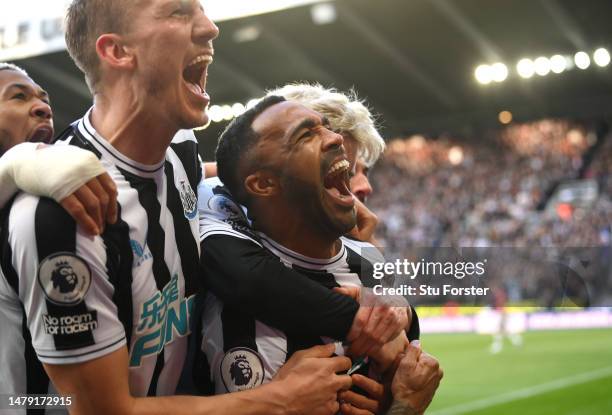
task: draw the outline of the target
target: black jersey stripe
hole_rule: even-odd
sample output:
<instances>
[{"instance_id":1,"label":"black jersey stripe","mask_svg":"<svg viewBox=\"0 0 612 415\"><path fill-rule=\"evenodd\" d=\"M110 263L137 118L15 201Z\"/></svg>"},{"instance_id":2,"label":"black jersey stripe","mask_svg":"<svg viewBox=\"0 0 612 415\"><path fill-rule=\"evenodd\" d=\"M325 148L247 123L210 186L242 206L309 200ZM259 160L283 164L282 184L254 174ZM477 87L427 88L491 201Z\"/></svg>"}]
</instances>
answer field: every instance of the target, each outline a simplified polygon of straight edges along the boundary
<instances>
[{"instance_id":1,"label":"black jersey stripe","mask_svg":"<svg viewBox=\"0 0 612 415\"><path fill-rule=\"evenodd\" d=\"M114 291L112 299L117 308L118 317L124 327L128 348L130 347L133 327L133 321L132 268L134 259L134 255L130 244L129 225L121 219L114 224L109 224L102 236L106 250L107 259L106 266L108 271L109 281L113 285ZM121 218L122 207L118 202L118 219Z\"/></svg>"},{"instance_id":2,"label":"black jersey stripe","mask_svg":"<svg viewBox=\"0 0 612 415\"><path fill-rule=\"evenodd\" d=\"M171 143L170 148L174 151L181 161L191 185L192 189L196 189L202 177L202 167L198 155L198 147L197 142L186 140L179 143Z\"/></svg>"},{"instance_id":3,"label":"black jersey stripe","mask_svg":"<svg viewBox=\"0 0 612 415\"><path fill-rule=\"evenodd\" d=\"M153 274L158 290L163 291L164 287L170 282L171 278L170 272L165 261L165 233L160 223L161 211L161 206L157 198L157 185L153 179L138 177L123 169L117 167L133 189L137 190L139 202L147 214L147 243L152 255L153 264L152 266ZM149 384L148 393L154 393L149 396L155 396L160 373L163 369L164 365L164 354L162 350L158 356L152 378Z\"/></svg>"},{"instance_id":4,"label":"black jersey stripe","mask_svg":"<svg viewBox=\"0 0 612 415\"><path fill-rule=\"evenodd\" d=\"M53 200L40 197L35 212L35 225L36 243L39 261L41 263L50 256L59 252L65 252L76 256L76 238L77 228L76 223L64 209ZM96 343L90 330L76 333L66 334L53 334L54 342L57 350L67 350L90 346ZM50 316L58 318L83 315L89 312L84 301L71 305L56 305L47 298L46 302L47 310ZM54 238L45 238L41 235L54 235ZM47 219L53 217L53 222Z\"/></svg>"},{"instance_id":5,"label":"black jersey stripe","mask_svg":"<svg viewBox=\"0 0 612 415\"><path fill-rule=\"evenodd\" d=\"M224 307L222 311L221 316L223 335L223 349L226 352L235 347L247 347L257 352L256 335L256 322L254 318L248 317L245 313L238 309L233 307Z\"/></svg>"},{"instance_id":6,"label":"black jersey stripe","mask_svg":"<svg viewBox=\"0 0 612 415\"><path fill-rule=\"evenodd\" d=\"M358 253L347 247L346 249L347 253L347 263L351 272L359 275L361 281L364 286L372 288L374 286L379 283L375 280L373 276L374 272L374 267L372 263L363 256L359 255ZM366 249L374 249L372 248L363 248Z\"/></svg>"},{"instance_id":7,"label":"black jersey stripe","mask_svg":"<svg viewBox=\"0 0 612 415\"><path fill-rule=\"evenodd\" d=\"M167 207L172 213L175 231L175 238L181 261L182 268L185 279L185 296L188 297L196 293L199 279L199 255L197 243L193 236L189 220L185 216L179 192L174 184L175 179L172 165L166 161L167 189Z\"/></svg>"},{"instance_id":8,"label":"black jersey stripe","mask_svg":"<svg viewBox=\"0 0 612 415\"><path fill-rule=\"evenodd\" d=\"M139 201L147 215L147 244L152 254L153 260L153 272L158 290L163 291L163 288L167 285L171 278L170 272L165 261L165 233L160 223L161 207L157 198L157 185L153 179L138 177L123 169L117 167L131 187L137 191Z\"/></svg>"},{"instance_id":9,"label":"black jersey stripe","mask_svg":"<svg viewBox=\"0 0 612 415\"><path fill-rule=\"evenodd\" d=\"M80 130L79 130L77 125L74 125L72 132L72 135L58 138L58 140L66 141L72 145L84 149L88 150L94 153L99 160L102 155L100 151L92 145L90 141L86 139Z\"/></svg>"},{"instance_id":10,"label":"black jersey stripe","mask_svg":"<svg viewBox=\"0 0 612 415\"><path fill-rule=\"evenodd\" d=\"M149 387L148 392L146 396L153 397L157 395L157 391L158 383L160 375L165 363L165 358L164 351L163 348L159 354L158 353L155 367Z\"/></svg>"},{"instance_id":11,"label":"black jersey stripe","mask_svg":"<svg viewBox=\"0 0 612 415\"><path fill-rule=\"evenodd\" d=\"M47 395L50 381L47 374L33 349L31 335L27 325L27 318L25 312L22 307L22 334L25 344L24 356L26 367L26 390L28 395L36 394ZM41 415L45 413L44 409L28 409L26 412L27 415Z\"/></svg>"},{"instance_id":12,"label":"black jersey stripe","mask_svg":"<svg viewBox=\"0 0 612 415\"><path fill-rule=\"evenodd\" d=\"M13 253L12 248L9 242L9 212L12 201L7 206L5 210L2 211L2 220L0 223L0 242L2 245L2 250L0 260L0 267L2 268L2 272L8 283L17 295L19 294L19 290L18 275L12 264Z\"/></svg>"}]
</instances>

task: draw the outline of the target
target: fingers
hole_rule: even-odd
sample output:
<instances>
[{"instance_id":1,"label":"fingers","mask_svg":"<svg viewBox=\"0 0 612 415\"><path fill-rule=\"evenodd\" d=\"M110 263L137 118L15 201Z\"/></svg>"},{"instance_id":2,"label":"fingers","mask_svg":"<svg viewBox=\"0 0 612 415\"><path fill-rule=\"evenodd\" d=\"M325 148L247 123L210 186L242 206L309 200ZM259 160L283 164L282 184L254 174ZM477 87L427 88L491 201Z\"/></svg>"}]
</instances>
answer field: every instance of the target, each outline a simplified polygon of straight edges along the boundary
<instances>
[{"instance_id":1,"label":"fingers","mask_svg":"<svg viewBox=\"0 0 612 415\"><path fill-rule=\"evenodd\" d=\"M308 358L306 357L315 358L323 358L332 356L335 351L335 345L332 343L324 345L319 345L312 347L308 349L298 351L298 352L294 353L293 357L300 358Z\"/></svg>"},{"instance_id":2,"label":"fingers","mask_svg":"<svg viewBox=\"0 0 612 415\"><path fill-rule=\"evenodd\" d=\"M97 225L100 232L102 228L102 212L99 199L97 197L88 186L89 185L84 185L75 191L74 195L79 201L85 209L87 214L94 220Z\"/></svg>"},{"instance_id":3,"label":"fingers","mask_svg":"<svg viewBox=\"0 0 612 415\"><path fill-rule=\"evenodd\" d=\"M357 312L354 319L350 330L347 336L347 341L354 341L360 338L363 329L367 323L369 319L372 312L372 307L367 307L361 306Z\"/></svg>"},{"instance_id":4,"label":"fingers","mask_svg":"<svg viewBox=\"0 0 612 415\"><path fill-rule=\"evenodd\" d=\"M110 199L109 196L98 180L95 178L86 183L86 185L95 199L95 200L91 199L92 208L96 203L97 200L97 206L93 208L99 211L98 225L101 231L104 232L107 211Z\"/></svg>"},{"instance_id":5,"label":"fingers","mask_svg":"<svg viewBox=\"0 0 612 415\"><path fill-rule=\"evenodd\" d=\"M381 314L379 324L373 328L373 332L372 336L377 339L383 344L396 337L406 327L401 327L403 323L407 320L406 314L406 310L403 308L392 307L386 310L381 310ZM403 311L404 316L400 315Z\"/></svg>"},{"instance_id":6,"label":"fingers","mask_svg":"<svg viewBox=\"0 0 612 415\"><path fill-rule=\"evenodd\" d=\"M349 390L352 386L352 380L350 376L348 375L335 375L335 381L334 385L336 389L336 391L345 391Z\"/></svg>"},{"instance_id":7,"label":"fingers","mask_svg":"<svg viewBox=\"0 0 612 415\"><path fill-rule=\"evenodd\" d=\"M378 401L382 400L384 396L384 389L383 385L379 383L374 380L359 374L355 374L350 377L352 377L353 385L357 386L363 390L372 398Z\"/></svg>"},{"instance_id":8,"label":"fingers","mask_svg":"<svg viewBox=\"0 0 612 415\"><path fill-rule=\"evenodd\" d=\"M337 356L329 359L329 363L334 372L338 373L341 372L345 372L349 370L351 368L352 364L351 360L347 357L343 356Z\"/></svg>"},{"instance_id":9,"label":"fingers","mask_svg":"<svg viewBox=\"0 0 612 415\"><path fill-rule=\"evenodd\" d=\"M374 413L378 412L379 405L378 401L369 398L363 395L356 393L352 391L347 391L339 393L339 398L341 402L347 403L354 407L366 410Z\"/></svg>"},{"instance_id":10,"label":"fingers","mask_svg":"<svg viewBox=\"0 0 612 415\"><path fill-rule=\"evenodd\" d=\"M87 233L91 235L96 235L100 234L100 230L97 224L91 216L87 212L85 208L74 194L63 199L60 203L62 207L66 210L83 229Z\"/></svg>"},{"instance_id":11,"label":"fingers","mask_svg":"<svg viewBox=\"0 0 612 415\"><path fill-rule=\"evenodd\" d=\"M407 346L405 350L405 355L406 353L405 359L410 360L417 361L423 352L421 347L420 345L420 341L413 341Z\"/></svg>"},{"instance_id":12,"label":"fingers","mask_svg":"<svg viewBox=\"0 0 612 415\"><path fill-rule=\"evenodd\" d=\"M106 213L106 219L108 223L112 224L116 223L117 219L118 212L117 205L117 188L115 183L110 176L106 173L105 173L97 177L97 178L105 192L108 197L108 201Z\"/></svg>"},{"instance_id":13,"label":"fingers","mask_svg":"<svg viewBox=\"0 0 612 415\"><path fill-rule=\"evenodd\" d=\"M372 415L375 413L364 409L357 408L348 403L344 403L340 405L341 414L346 415Z\"/></svg>"}]
</instances>

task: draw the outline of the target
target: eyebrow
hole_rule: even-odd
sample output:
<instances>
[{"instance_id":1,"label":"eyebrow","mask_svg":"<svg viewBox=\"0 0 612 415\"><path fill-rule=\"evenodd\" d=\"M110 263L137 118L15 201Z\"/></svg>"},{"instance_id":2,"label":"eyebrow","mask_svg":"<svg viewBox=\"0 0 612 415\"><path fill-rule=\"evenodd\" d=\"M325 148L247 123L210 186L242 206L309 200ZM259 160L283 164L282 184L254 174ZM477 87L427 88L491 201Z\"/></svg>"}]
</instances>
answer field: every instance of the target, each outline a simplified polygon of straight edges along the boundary
<instances>
[{"instance_id":1,"label":"eyebrow","mask_svg":"<svg viewBox=\"0 0 612 415\"><path fill-rule=\"evenodd\" d=\"M5 89L8 90L15 88L19 89L22 91L28 93L32 93L33 90L35 95L39 96L37 97L45 98L50 101L49 96L49 94L44 90L42 88L36 89L29 85L17 83L13 83L15 84L11 84Z\"/></svg>"},{"instance_id":2,"label":"eyebrow","mask_svg":"<svg viewBox=\"0 0 612 415\"><path fill-rule=\"evenodd\" d=\"M310 117L302 120L296 127L292 129L290 135L289 133L289 138L294 138L297 133L304 129L311 129L320 125L321 125L327 128L329 125L329 121L326 116L321 116L320 120L313 117Z\"/></svg>"}]
</instances>

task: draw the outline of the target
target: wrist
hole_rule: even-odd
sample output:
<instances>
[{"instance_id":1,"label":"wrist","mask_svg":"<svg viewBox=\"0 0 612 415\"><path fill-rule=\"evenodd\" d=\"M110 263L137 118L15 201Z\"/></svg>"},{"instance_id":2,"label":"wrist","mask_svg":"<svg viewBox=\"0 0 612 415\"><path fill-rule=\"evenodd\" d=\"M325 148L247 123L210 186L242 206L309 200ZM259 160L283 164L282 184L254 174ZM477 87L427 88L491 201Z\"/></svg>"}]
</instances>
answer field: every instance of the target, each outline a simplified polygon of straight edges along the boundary
<instances>
[{"instance_id":1,"label":"wrist","mask_svg":"<svg viewBox=\"0 0 612 415\"><path fill-rule=\"evenodd\" d=\"M394 399L390 408L385 415L419 415L419 412L408 404L400 400Z\"/></svg>"}]
</instances>

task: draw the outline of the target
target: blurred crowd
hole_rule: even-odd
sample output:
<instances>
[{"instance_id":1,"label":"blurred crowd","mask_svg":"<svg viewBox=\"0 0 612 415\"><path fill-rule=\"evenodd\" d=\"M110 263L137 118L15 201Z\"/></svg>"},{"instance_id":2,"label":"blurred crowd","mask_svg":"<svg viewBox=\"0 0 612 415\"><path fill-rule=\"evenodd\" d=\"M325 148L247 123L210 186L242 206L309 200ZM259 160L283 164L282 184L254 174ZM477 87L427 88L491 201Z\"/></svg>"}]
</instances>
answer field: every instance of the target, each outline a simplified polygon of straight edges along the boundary
<instances>
[{"instance_id":1,"label":"blurred crowd","mask_svg":"<svg viewBox=\"0 0 612 415\"><path fill-rule=\"evenodd\" d=\"M371 178L375 192L368 202L382 221L377 236L388 258L435 258L447 255L441 247L511 247L520 249L481 252L491 261L487 277L489 284L505 286L512 299L529 298L550 306L557 301L560 283L571 289L571 280L578 283L572 290L579 299L576 304L594 304L592 295L581 295L588 291L600 292L602 298L595 303L605 303L607 279L610 272L612 205L612 135L601 135L599 141L594 128L564 120L543 120L537 122L508 126L502 130L488 132L476 138L457 138L446 136L427 138L418 135L391 141L384 158L376 165ZM587 204L555 204L550 201L559 184L584 179L597 184L598 194ZM577 255L563 250L568 247L597 247L587 255L597 257L588 272L580 272L580 277L560 280L558 276L566 274L549 265ZM416 247L429 248L427 255L422 251L415 256Z\"/></svg>"},{"instance_id":2,"label":"blurred crowd","mask_svg":"<svg viewBox=\"0 0 612 415\"><path fill-rule=\"evenodd\" d=\"M564 120L543 120L536 122L509 126L500 131L488 132L479 137L458 139L448 136L429 138L418 136L392 140L386 153L372 173L372 181L375 191L369 203L382 220L379 235L381 245L397 255L409 247L492 246L522 247L541 246L609 246L611 242L610 226L612 222L611 177L612 137L602 137L603 143L598 143L597 135L587 126ZM571 179L578 179L585 170L584 175L598 180L600 189L597 199L587 206L564 206L560 211L540 209L550 196L555 185ZM585 164L590 149L594 156Z\"/></svg>"}]
</instances>

